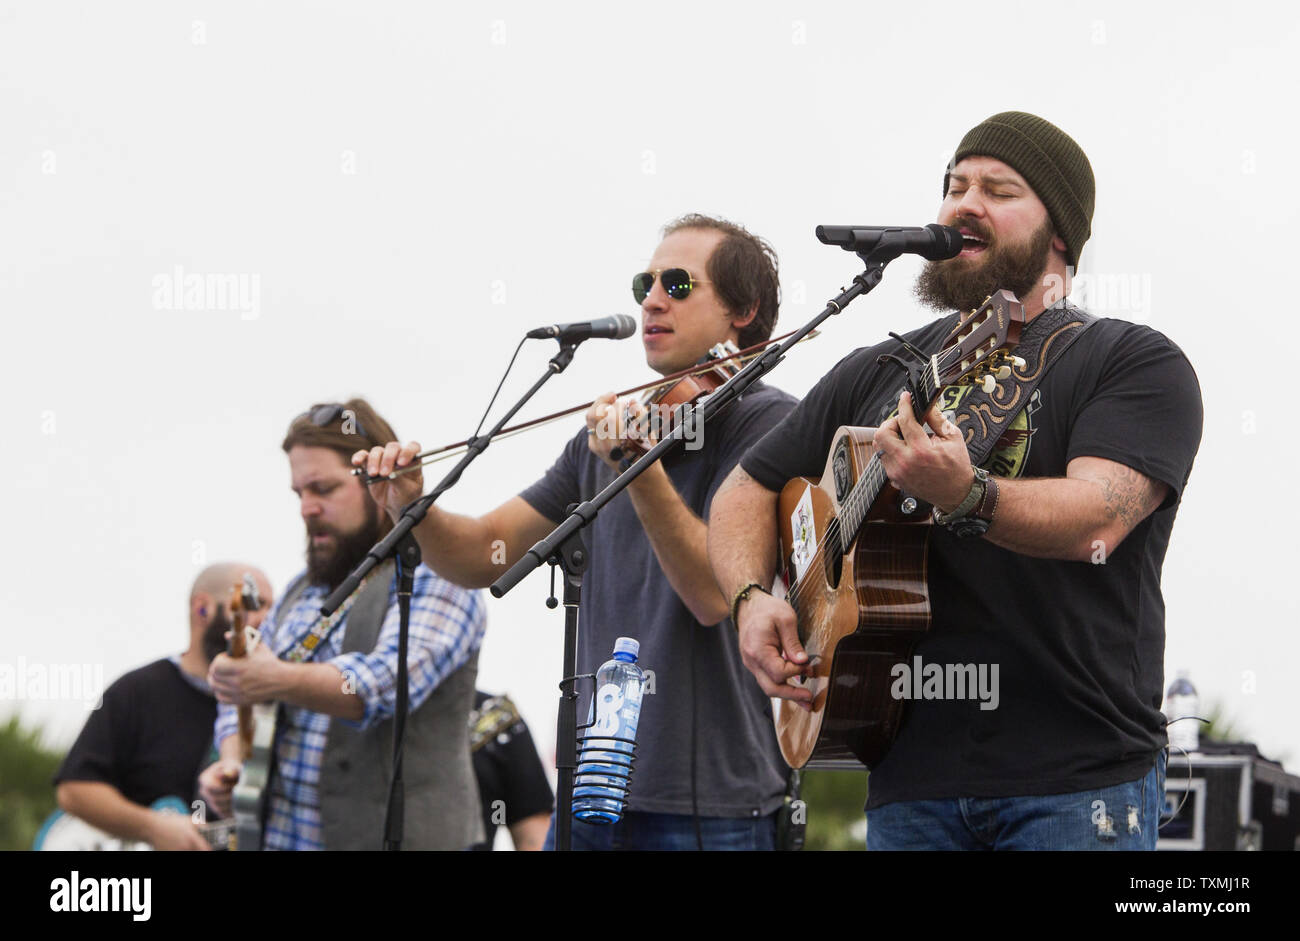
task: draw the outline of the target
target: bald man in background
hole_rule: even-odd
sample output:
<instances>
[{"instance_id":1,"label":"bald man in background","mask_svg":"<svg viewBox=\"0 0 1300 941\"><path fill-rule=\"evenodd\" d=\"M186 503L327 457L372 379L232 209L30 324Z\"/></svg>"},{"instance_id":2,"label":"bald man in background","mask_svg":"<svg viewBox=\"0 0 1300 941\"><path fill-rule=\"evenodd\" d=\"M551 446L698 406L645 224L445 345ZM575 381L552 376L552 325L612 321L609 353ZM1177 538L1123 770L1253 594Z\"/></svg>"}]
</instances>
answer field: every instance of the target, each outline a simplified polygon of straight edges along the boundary
<instances>
[{"instance_id":1,"label":"bald man in background","mask_svg":"<svg viewBox=\"0 0 1300 941\"><path fill-rule=\"evenodd\" d=\"M185 652L144 666L120 677L104 693L102 705L91 715L54 779L60 809L122 840L147 842L158 850L202 850L210 848L188 815L156 811L149 806L162 797L177 797L189 806L196 796L198 774L212 759L212 733L217 704L206 679L212 658L226 649L226 634L232 626L228 603L234 586L247 572L254 577L263 606L246 614L246 625L257 627L271 606L271 586L263 572L247 564L227 562L206 567L195 580L189 598L189 645Z\"/></svg>"}]
</instances>

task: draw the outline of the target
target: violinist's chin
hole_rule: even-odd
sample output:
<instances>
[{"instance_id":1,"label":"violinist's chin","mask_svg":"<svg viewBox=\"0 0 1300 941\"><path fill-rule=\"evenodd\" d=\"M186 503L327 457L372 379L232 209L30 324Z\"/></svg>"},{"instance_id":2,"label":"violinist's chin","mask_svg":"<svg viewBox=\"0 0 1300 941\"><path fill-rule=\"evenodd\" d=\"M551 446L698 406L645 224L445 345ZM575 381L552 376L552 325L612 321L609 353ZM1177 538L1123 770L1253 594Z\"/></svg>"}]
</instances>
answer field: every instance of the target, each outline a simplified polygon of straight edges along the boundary
<instances>
[{"instance_id":1,"label":"violinist's chin","mask_svg":"<svg viewBox=\"0 0 1300 941\"><path fill-rule=\"evenodd\" d=\"M675 365L675 359L673 355L674 339L674 334L670 331L643 335L643 343L645 351L647 364L652 369L662 374L667 374L692 364L688 362L680 366Z\"/></svg>"}]
</instances>

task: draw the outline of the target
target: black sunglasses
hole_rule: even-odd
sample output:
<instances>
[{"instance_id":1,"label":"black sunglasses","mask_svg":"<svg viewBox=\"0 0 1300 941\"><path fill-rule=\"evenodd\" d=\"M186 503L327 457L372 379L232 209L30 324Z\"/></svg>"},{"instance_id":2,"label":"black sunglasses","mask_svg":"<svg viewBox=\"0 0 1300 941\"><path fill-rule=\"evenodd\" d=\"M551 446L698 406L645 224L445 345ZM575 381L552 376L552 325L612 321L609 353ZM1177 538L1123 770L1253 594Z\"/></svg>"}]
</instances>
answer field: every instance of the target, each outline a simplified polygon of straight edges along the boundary
<instances>
[{"instance_id":1,"label":"black sunglasses","mask_svg":"<svg viewBox=\"0 0 1300 941\"><path fill-rule=\"evenodd\" d=\"M313 405L310 409L296 416L291 425L305 418L318 427L326 427L346 417L350 417L354 424L356 434L365 438L365 432L359 419L348 409L344 405L337 403Z\"/></svg>"},{"instance_id":2,"label":"black sunglasses","mask_svg":"<svg viewBox=\"0 0 1300 941\"><path fill-rule=\"evenodd\" d=\"M657 276L661 279L665 292L674 300L682 300L688 297L696 284L711 283L705 280L695 279L683 268L669 268L655 271L643 272L634 276L632 283L632 292L637 303L641 304L652 290Z\"/></svg>"}]
</instances>

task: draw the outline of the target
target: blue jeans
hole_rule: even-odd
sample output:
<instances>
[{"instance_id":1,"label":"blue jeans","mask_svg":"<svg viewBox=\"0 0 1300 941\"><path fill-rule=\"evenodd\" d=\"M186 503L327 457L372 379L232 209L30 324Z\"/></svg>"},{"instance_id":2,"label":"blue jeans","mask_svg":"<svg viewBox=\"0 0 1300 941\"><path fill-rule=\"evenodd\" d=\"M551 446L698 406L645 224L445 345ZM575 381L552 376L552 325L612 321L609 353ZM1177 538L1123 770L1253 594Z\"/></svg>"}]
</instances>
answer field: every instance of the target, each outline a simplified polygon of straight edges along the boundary
<instances>
[{"instance_id":1,"label":"blue jeans","mask_svg":"<svg viewBox=\"0 0 1300 941\"><path fill-rule=\"evenodd\" d=\"M1141 779L1113 786L1069 794L999 798L969 798L894 802L868 811L867 850L1043 850L1106 851L1154 850L1164 797L1166 755L1162 749L1151 771Z\"/></svg>"},{"instance_id":2,"label":"blue jeans","mask_svg":"<svg viewBox=\"0 0 1300 941\"><path fill-rule=\"evenodd\" d=\"M576 851L605 851L624 850L647 851L695 851L698 847L693 816L629 811L615 824L591 824L573 819L571 848ZM775 849L776 831L776 813L765 817L737 818L699 817L699 826L703 849L711 851L771 851ZM548 851L555 850L555 817L552 813L551 825L543 848Z\"/></svg>"}]
</instances>

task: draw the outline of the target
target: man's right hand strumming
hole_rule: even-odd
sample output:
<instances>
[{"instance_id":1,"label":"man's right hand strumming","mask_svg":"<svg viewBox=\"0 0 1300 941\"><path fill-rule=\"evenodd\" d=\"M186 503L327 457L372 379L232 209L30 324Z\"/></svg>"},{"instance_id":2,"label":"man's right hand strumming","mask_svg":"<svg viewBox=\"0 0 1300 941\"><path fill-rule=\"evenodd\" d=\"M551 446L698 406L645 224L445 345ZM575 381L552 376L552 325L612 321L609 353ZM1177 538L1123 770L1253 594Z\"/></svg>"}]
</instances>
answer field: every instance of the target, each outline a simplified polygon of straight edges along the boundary
<instances>
[{"instance_id":1,"label":"man's right hand strumming","mask_svg":"<svg viewBox=\"0 0 1300 941\"><path fill-rule=\"evenodd\" d=\"M777 544L776 523L777 494L754 481L741 465L735 467L714 496L709 521L709 558L717 580L727 597L736 600L740 586L770 584L776 567ZM767 696L789 700L805 710L811 709L812 695L809 689L788 684L790 679L807 673L810 661L799 640L796 613L787 602L755 588L747 593L736 605L735 616L741 660Z\"/></svg>"},{"instance_id":2,"label":"man's right hand strumming","mask_svg":"<svg viewBox=\"0 0 1300 941\"><path fill-rule=\"evenodd\" d=\"M811 710L812 693L809 689L789 684L791 678L805 674L808 669L808 658L798 638L796 613L788 603L764 592L753 591L738 607L739 648L743 663L755 677L764 693L768 696L790 700L805 710Z\"/></svg>"}]
</instances>

